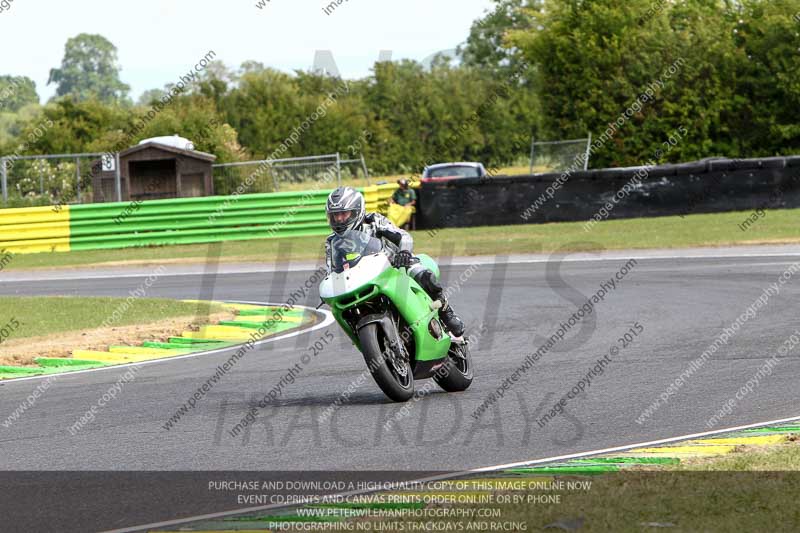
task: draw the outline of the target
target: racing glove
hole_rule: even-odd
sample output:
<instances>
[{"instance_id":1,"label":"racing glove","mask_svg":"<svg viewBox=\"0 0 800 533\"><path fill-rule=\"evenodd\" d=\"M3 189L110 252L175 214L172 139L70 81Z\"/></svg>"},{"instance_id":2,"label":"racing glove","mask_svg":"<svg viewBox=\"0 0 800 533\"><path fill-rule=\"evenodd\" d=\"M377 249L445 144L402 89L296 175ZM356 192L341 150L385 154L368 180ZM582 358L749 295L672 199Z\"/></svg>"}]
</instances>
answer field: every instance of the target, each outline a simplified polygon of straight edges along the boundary
<instances>
[{"instance_id":1,"label":"racing glove","mask_svg":"<svg viewBox=\"0 0 800 533\"><path fill-rule=\"evenodd\" d=\"M396 268L405 267L410 267L414 262L414 258L410 251L403 250L396 253L392 261L392 266Z\"/></svg>"}]
</instances>

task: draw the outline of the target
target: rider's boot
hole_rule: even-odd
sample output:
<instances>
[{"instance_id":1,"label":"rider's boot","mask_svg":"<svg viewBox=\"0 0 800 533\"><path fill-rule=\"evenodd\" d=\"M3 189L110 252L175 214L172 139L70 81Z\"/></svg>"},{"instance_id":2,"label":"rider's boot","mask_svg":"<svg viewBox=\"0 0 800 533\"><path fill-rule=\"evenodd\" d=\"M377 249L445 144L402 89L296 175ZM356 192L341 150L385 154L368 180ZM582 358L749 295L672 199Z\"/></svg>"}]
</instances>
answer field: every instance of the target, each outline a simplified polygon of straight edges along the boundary
<instances>
[{"instance_id":1,"label":"rider's boot","mask_svg":"<svg viewBox=\"0 0 800 533\"><path fill-rule=\"evenodd\" d=\"M446 327L455 337L462 337L465 330L464 324L460 317L454 312L452 308L446 300L442 298L438 299L442 302L442 307L439 312L439 315Z\"/></svg>"},{"instance_id":2,"label":"rider's boot","mask_svg":"<svg viewBox=\"0 0 800 533\"><path fill-rule=\"evenodd\" d=\"M415 272L410 272L414 278L429 295L432 299L437 300L441 303L441 307L439 311L439 315L447 330L456 337L462 337L465 330L464 324L460 317L455 313L446 298L443 288L436 279L432 271L424 268L417 268Z\"/></svg>"}]
</instances>

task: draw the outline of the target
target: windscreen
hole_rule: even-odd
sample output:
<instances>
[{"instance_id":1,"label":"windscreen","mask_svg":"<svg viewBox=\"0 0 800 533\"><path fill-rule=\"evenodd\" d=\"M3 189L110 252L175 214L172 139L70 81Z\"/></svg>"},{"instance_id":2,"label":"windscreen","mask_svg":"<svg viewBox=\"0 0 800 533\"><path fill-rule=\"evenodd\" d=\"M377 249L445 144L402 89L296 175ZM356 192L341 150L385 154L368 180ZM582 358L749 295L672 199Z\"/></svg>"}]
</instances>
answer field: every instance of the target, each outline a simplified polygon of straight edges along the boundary
<instances>
[{"instance_id":1,"label":"windscreen","mask_svg":"<svg viewBox=\"0 0 800 533\"><path fill-rule=\"evenodd\" d=\"M459 166L455 165L439 168L431 169L428 173L428 177L463 177L465 178L480 177L480 173L478 168L470 166Z\"/></svg>"},{"instance_id":2,"label":"windscreen","mask_svg":"<svg viewBox=\"0 0 800 533\"><path fill-rule=\"evenodd\" d=\"M341 235L336 235L331 242L332 264L332 268L335 273L342 273L345 269L355 267L362 257L374 254L379 252L383 249L382 242L378 239L362 231L350 230Z\"/></svg>"}]
</instances>

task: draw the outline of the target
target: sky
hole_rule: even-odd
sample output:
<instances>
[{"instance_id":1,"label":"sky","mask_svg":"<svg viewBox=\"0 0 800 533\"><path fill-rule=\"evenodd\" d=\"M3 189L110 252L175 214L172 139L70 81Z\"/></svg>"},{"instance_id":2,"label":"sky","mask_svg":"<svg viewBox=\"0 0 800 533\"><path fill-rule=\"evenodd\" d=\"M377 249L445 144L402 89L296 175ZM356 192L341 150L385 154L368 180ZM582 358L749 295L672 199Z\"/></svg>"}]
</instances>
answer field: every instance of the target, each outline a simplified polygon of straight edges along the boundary
<instances>
[{"instance_id":1,"label":"sky","mask_svg":"<svg viewBox=\"0 0 800 533\"><path fill-rule=\"evenodd\" d=\"M243 61L254 60L287 72L311 69L317 50L331 50L342 77L357 78L366 76L382 50L391 50L393 59L409 58L421 61L437 52L454 48L466 39L472 23L494 4L491 0L235 0L229 2L206 0L140 0L136 2L113 0L9 0L9 7L0 12L0 74L23 75L35 80L40 98L44 101L55 93L55 85L46 85L50 69L60 65L66 40L81 33L100 33L117 47L122 81L131 86L131 97L135 100L146 90L174 83L211 50L230 67L238 67ZM333 2L343 1L327 15L323 9Z\"/></svg>"}]
</instances>

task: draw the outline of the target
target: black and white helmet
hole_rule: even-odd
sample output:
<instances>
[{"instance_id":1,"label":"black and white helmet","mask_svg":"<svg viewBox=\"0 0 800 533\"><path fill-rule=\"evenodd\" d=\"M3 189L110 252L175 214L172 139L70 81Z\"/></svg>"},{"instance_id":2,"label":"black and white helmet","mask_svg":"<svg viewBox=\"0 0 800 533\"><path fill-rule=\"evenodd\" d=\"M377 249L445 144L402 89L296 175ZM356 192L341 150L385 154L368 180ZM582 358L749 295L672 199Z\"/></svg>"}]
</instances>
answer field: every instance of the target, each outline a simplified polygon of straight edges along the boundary
<instances>
[{"instance_id":1,"label":"black and white helmet","mask_svg":"<svg viewBox=\"0 0 800 533\"><path fill-rule=\"evenodd\" d=\"M350 187L340 187L331 192L327 200L326 211L329 223L334 232L341 235L348 230L356 229L360 227L365 217L365 201L363 195L356 190Z\"/></svg>"}]
</instances>

